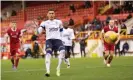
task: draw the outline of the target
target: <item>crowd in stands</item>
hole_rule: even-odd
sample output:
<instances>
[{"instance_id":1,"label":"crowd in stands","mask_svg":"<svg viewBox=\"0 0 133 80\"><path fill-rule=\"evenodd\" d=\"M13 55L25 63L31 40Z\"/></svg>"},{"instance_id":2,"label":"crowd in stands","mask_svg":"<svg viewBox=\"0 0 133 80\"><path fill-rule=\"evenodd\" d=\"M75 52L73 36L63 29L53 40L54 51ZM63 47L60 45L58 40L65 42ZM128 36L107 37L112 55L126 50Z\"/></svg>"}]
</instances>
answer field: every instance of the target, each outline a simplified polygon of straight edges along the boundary
<instances>
[{"instance_id":1,"label":"crowd in stands","mask_svg":"<svg viewBox=\"0 0 133 80\"><path fill-rule=\"evenodd\" d=\"M90 30L95 31L101 31L103 27L108 25L109 21L110 19L111 21L111 17L109 16L108 15L105 21L99 21L101 20L95 17L93 20L94 21L89 21L86 23L84 23L80 25L80 29L78 30L82 31L86 31ZM127 19L118 20L120 19L116 20L115 21L116 26L120 25L121 27L121 29L126 29L126 25L123 23L132 17L132 16L129 18L127 16ZM73 20L72 22L74 22ZM130 14L129 15L130 17Z\"/></svg>"},{"instance_id":2,"label":"crowd in stands","mask_svg":"<svg viewBox=\"0 0 133 80\"><path fill-rule=\"evenodd\" d=\"M133 2L131 1L120 1L122 2L118 1L111 1L110 3L112 4L109 4L109 2L106 2L100 5L98 9L99 11L97 12L101 13L101 11L106 7L104 6L110 5L111 7L110 8L114 9L108 14L114 14L127 13L132 13L133 11Z\"/></svg>"},{"instance_id":3,"label":"crowd in stands","mask_svg":"<svg viewBox=\"0 0 133 80\"><path fill-rule=\"evenodd\" d=\"M120 2L116 1L112 2L114 3L115 7L113 11L113 14L128 13L132 13L133 11L133 2L131 1L123 1L125 2L121 5L120 6Z\"/></svg>"}]
</instances>

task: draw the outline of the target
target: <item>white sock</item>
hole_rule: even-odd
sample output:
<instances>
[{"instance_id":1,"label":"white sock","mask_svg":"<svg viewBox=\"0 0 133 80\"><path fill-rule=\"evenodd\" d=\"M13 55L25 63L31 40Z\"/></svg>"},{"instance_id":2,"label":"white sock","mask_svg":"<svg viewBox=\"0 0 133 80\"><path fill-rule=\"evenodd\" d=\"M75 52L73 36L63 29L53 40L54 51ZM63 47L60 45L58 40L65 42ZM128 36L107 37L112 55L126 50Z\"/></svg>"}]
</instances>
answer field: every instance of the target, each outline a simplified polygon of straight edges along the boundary
<instances>
[{"instance_id":1,"label":"white sock","mask_svg":"<svg viewBox=\"0 0 133 80\"><path fill-rule=\"evenodd\" d=\"M46 71L48 73L50 73L50 64L51 54L47 53L49 54L46 54L45 59Z\"/></svg>"},{"instance_id":2,"label":"white sock","mask_svg":"<svg viewBox=\"0 0 133 80\"><path fill-rule=\"evenodd\" d=\"M58 57L58 63L57 70L60 70L61 64L63 60L65 55L65 51L63 50L61 51L60 52L60 53Z\"/></svg>"},{"instance_id":3,"label":"white sock","mask_svg":"<svg viewBox=\"0 0 133 80\"><path fill-rule=\"evenodd\" d=\"M70 65L70 62L68 57L66 60L65 58L67 65Z\"/></svg>"}]
</instances>

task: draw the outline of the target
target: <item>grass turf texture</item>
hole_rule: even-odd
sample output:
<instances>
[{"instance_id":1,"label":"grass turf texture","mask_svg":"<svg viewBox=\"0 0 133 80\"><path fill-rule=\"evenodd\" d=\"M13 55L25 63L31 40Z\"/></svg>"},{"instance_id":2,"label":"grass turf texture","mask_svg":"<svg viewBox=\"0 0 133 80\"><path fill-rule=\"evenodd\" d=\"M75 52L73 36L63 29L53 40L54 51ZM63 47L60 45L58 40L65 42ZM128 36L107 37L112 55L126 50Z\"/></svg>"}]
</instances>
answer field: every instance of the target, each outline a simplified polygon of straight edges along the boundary
<instances>
[{"instance_id":1,"label":"grass turf texture","mask_svg":"<svg viewBox=\"0 0 133 80\"><path fill-rule=\"evenodd\" d=\"M17 71L13 71L11 67L11 62L8 60L2 60L1 66L2 68L1 75L1 79L4 80L133 80L133 57L115 57L110 68L106 67L105 66L103 63L103 59L101 58L85 58L71 59L71 68L69 69L67 69L65 64L64 63L62 64L61 75L60 77L57 77L55 73L56 73L57 59L52 59L51 66L51 76L49 77L44 77L45 71L44 59L21 59L20 62L19 66Z\"/></svg>"}]
</instances>

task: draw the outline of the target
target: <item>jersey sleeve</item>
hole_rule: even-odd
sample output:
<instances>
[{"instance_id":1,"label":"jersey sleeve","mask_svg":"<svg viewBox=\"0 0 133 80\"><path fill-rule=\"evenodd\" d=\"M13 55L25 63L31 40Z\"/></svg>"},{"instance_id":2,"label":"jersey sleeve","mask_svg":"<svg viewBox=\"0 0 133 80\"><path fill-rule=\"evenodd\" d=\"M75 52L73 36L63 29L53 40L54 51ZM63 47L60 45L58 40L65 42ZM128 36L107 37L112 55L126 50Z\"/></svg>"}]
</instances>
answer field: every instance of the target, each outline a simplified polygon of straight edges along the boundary
<instances>
[{"instance_id":1,"label":"jersey sleeve","mask_svg":"<svg viewBox=\"0 0 133 80\"><path fill-rule=\"evenodd\" d=\"M43 22L40 24L40 28L41 26L44 30L45 28L45 22Z\"/></svg>"},{"instance_id":2,"label":"jersey sleeve","mask_svg":"<svg viewBox=\"0 0 133 80\"><path fill-rule=\"evenodd\" d=\"M70 38L71 39L75 39L75 37L73 29L71 29Z\"/></svg>"},{"instance_id":3,"label":"jersey sleeve","mask_svg":"<svg viewBox=\"0 0 133 80\"><path fill-rule=\"evenodd\" d=\"M45 22L42 22L40 25L40 26L37 31L38 31L39 34L42 33L43 29L45 29Z\"/></svg>"},{"instance_id":4,"label":"jersey sleeve","mask_svg":"<svg viewBox=\"0 0 133 80\"><path fill-rule=\"evenodd\" d=\"M101 33L106 33L106 26L102 29Z\"/></svg>"},{"instance_id":5,"label":"jersey sleeve","mask_svg":"<svg viewBox=\"0 0 133 80\"><path fill-rule=\"evenodd\" d=\"M20 36L24 35L22 34L23 32L22 33L23 29L19 29L18 31L19 35Z\"/></svg>"},{"instance_id":6,"label":"jersey sleeve","mask_svg":"<svg viewBox=\"0 0 133 80\"><path fill-rule=\"evenodd\" d=\"M59 20L59 24L60 32L64 31L63 30L63 24L61 20Z\"/></svg>"},{"instance_id":7,"label":"jersey sleeve","mask_svg":"<svg viewBox=\"0 0 133 80\"><path fill-rule=\"evenodd\" d=\"M19 33L20 33L20 36L22 36L24 32L28 31L25 29L21 29Z\"/></svg>"},{"instance_id":8,"label":"jersey sleeve","mask_svg":"<svg viewBox=\"0 0 133 80\"><path fill-rule=\"evenodd\" d=\"M116 32L119 33L118 28L117 26L116 28Z\"/></svg>"},{"instance_id":9,"label":"jersey sleeve","mask_svg":"<svg viewBox=\"0 0 133 80\"><path fill-rule=\"evenodd\" d=\"M43 29L44 28L40 27L39 26L38 31L39 34L42 33Z\"/></svg>"},{"instance_id":10,"label":"jersey sleeve","mask_svg":"<svg viewBox=\"0 0 133 80\"><path fill-rule=\"evenodd\" d=\"M10 35L10 29L7 30L7 35Z\"/></svg>"}]
</instances>

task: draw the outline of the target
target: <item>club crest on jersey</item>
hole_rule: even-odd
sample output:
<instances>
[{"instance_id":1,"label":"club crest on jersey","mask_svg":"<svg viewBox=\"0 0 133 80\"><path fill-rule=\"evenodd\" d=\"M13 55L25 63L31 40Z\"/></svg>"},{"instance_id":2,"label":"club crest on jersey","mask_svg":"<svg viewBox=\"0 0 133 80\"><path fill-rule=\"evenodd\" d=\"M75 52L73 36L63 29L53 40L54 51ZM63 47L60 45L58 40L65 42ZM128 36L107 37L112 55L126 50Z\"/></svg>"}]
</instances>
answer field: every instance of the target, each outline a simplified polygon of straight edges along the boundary
<instances>
[{"instance_id":1,"label":"club crest on jersey","mask_svg":"<svg viewBox=\"0 0 133 80\"><path fill-rule=\"evenodd\" d=\"M49 45L45 45L48 47L49 47Z\"/></svg>"}]
</instances>

